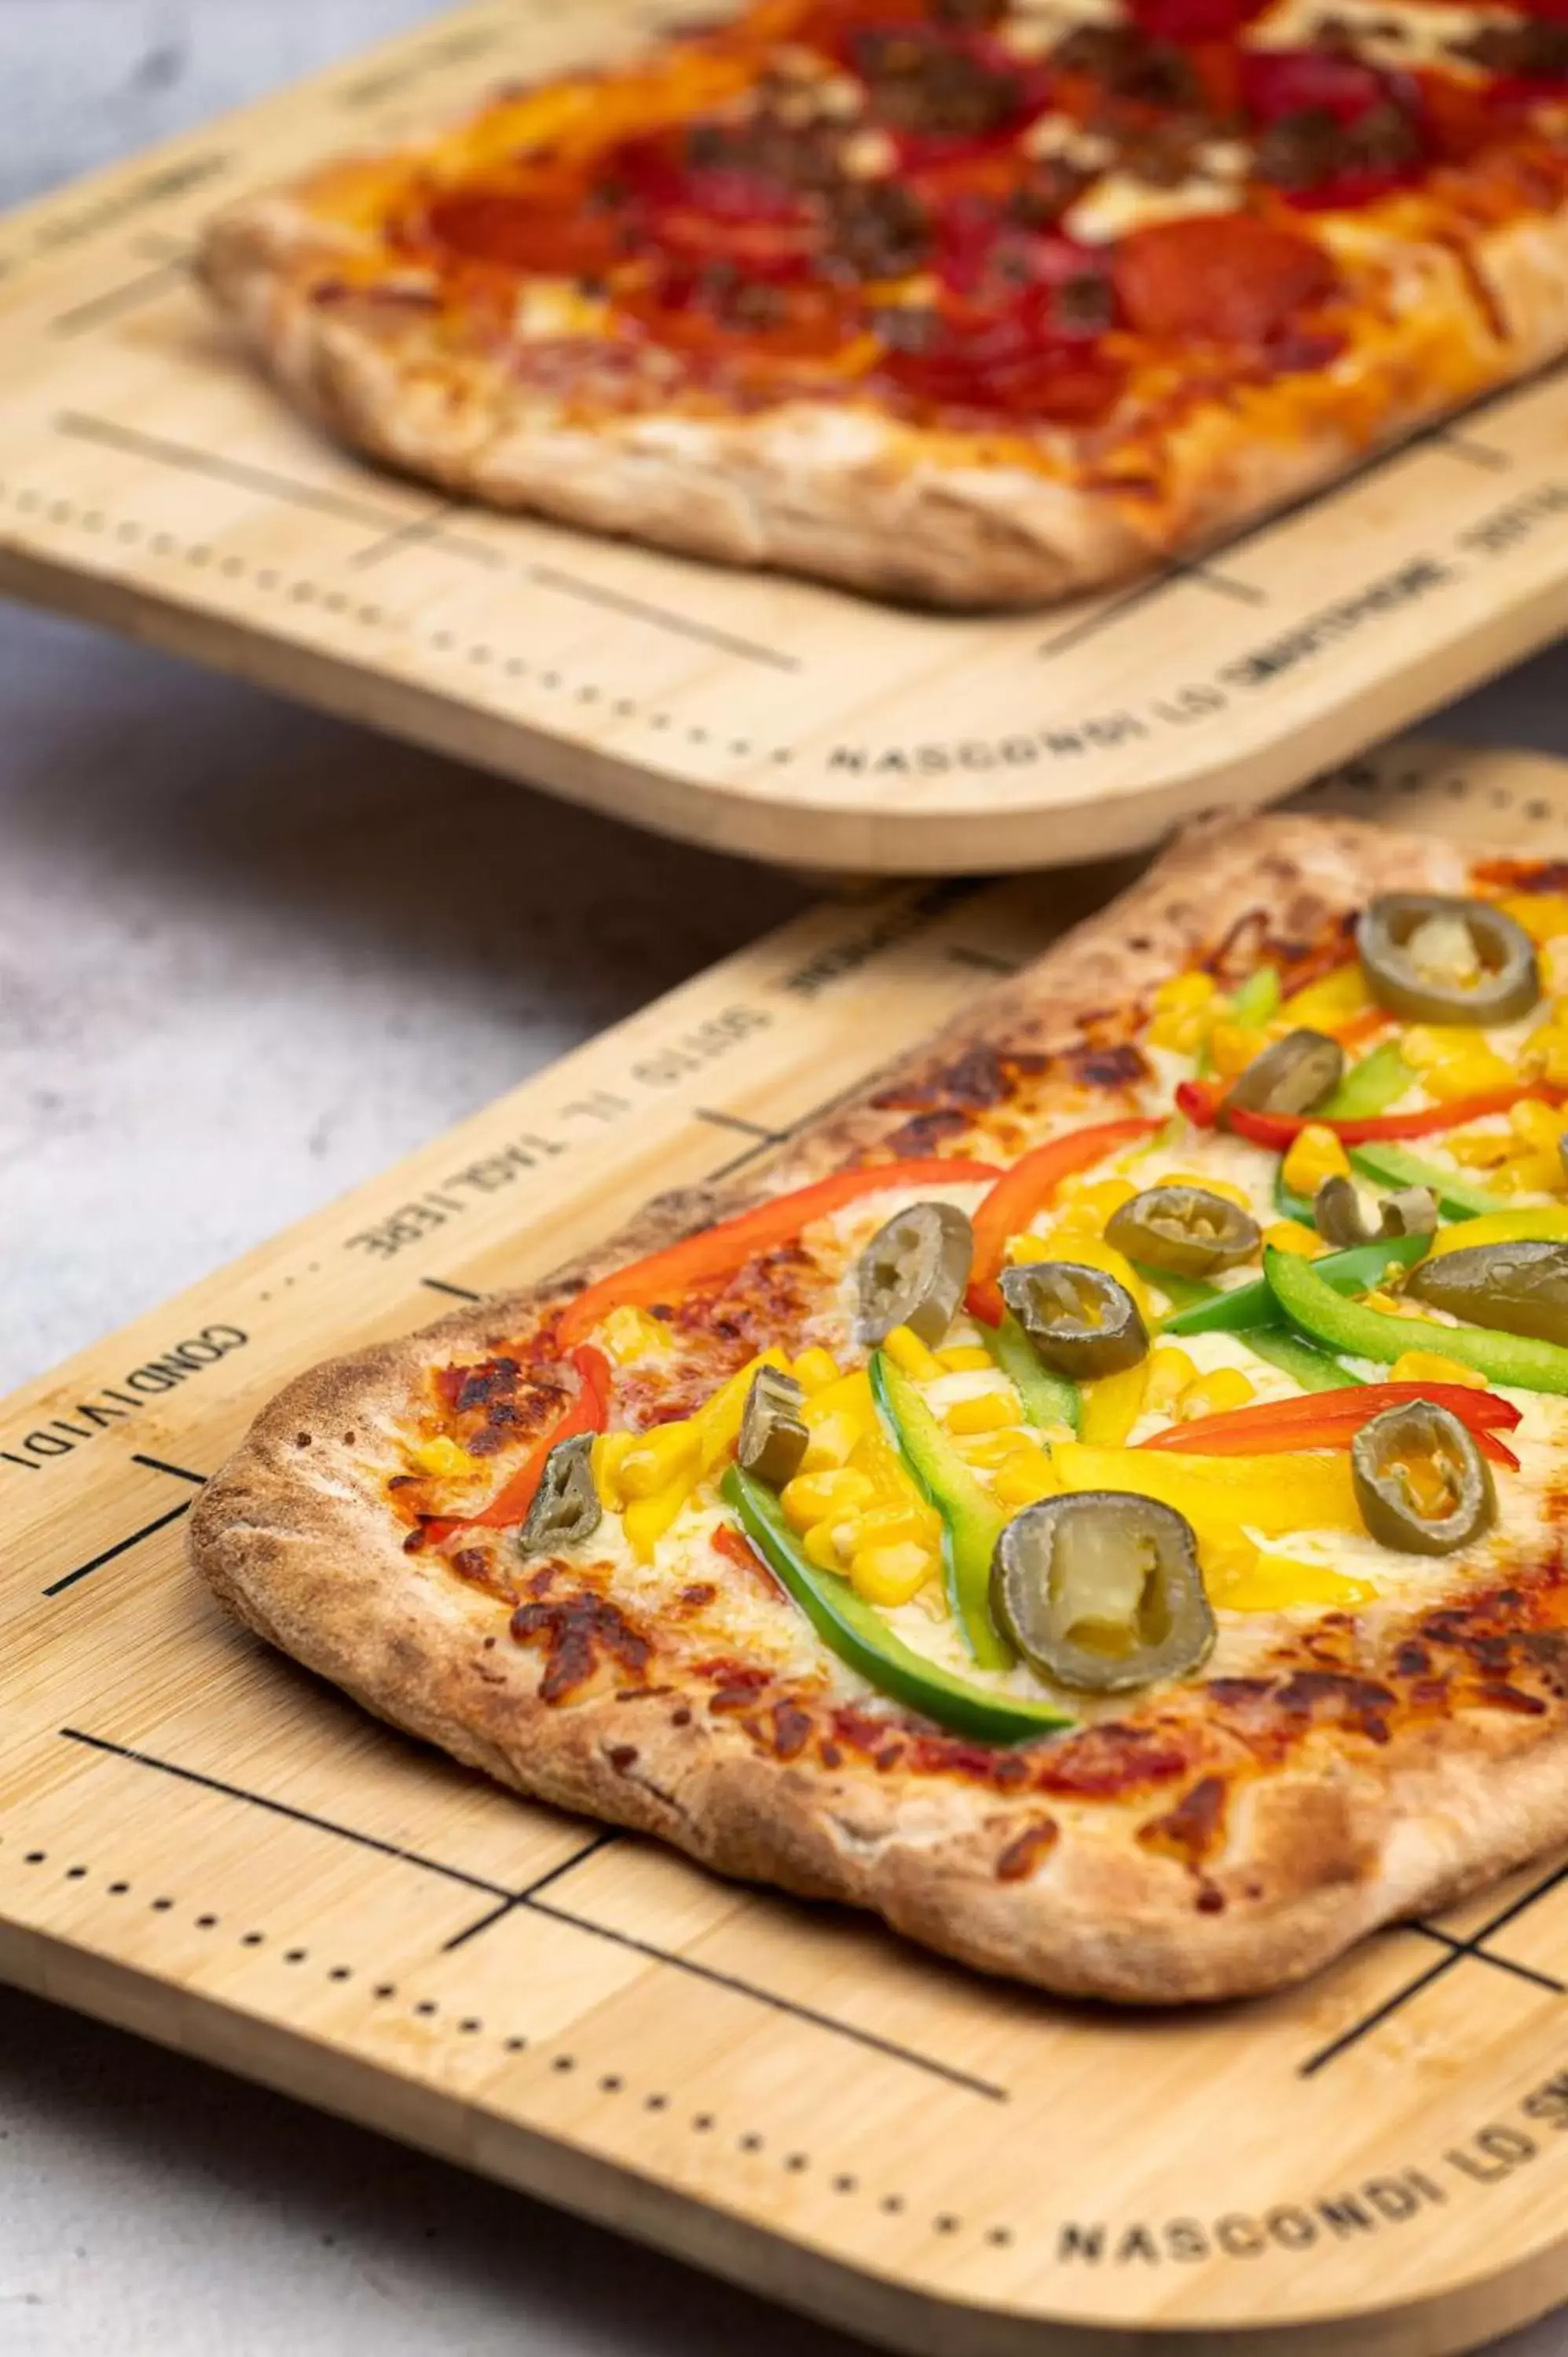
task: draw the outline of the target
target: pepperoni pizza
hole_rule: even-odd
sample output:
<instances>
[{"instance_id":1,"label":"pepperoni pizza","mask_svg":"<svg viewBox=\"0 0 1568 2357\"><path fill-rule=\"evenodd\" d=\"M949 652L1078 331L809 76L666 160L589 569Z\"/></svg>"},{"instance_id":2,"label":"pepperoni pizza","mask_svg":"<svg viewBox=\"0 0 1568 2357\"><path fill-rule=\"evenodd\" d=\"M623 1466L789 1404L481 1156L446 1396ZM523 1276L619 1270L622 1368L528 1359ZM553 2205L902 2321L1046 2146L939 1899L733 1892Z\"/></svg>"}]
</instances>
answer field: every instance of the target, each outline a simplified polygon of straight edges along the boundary
<instances>
[{"instance_id":1,"label":"pepperoni pizza","mask_svg":"<svg viewBox=\"0 0 1568 2357\"><path fill-rule=\"evenodd\" d=\"M757 0L732 20L676 33L631 64L501 92L468 121L400 152L339 161L224 213L205 240L205 281L287 391L367 453L478 499L745 565L771 566L950 607L1027 606L1137 572L1334 477L1358 457L1536 368L1568 345L1568 11L1554 0Z\"/></svg>"}]
</instances>

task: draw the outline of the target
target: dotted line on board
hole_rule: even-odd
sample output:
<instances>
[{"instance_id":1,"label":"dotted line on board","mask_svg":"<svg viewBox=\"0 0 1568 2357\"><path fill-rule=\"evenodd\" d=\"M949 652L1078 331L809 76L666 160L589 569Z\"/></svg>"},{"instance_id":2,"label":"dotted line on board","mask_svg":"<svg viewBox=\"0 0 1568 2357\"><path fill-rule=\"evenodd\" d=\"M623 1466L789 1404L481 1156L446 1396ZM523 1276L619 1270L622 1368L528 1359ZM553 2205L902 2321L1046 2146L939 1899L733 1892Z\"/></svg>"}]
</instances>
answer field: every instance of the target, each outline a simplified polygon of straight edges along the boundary
<instances>
[{"instance_id":1,"label":"dotted line on board","mask_svg":"<svg viewBox=\"0 0 1568 2357\"><path fill-rule=\"evenodd\" d=\"M184 564L297 608L313 608L371 631L404 627L416 646L478 671L490 670L511 681L528 680L549 694L562 694L583 706L601 706L618 719L637 720L653 732L673 732L691 747L719 746L734 759L764 759L781 768L797 759L792 747L760 749L745 737L728 738L704 725L682 724L668 712L648 708L638 700L568 676L554 667L538 665L485 641L467 641L450 629L422 631L382 606L270 565L258 565L202 541L188 541L175 533L61 497L0 484L0 504L27 516Z\"/></svg>"},{"instance_id":2,"label":"dotted line on board","mask_svg":"<svg viewBox=\"0 0 1568 2357\"><path fill-rule=\"evenodd\" d=\"M590 2067L567 2049L550 2053L549 2044L516 2032L495 2033L480 2017L428 1996L406 2000L396 1983L383 1979L367 1985L368 1998L377 2012L395 2006L404 2018L424 2024L436 2022L464 2040L488 2040L500 2053L513 2057L530 2051L542 2062L548 2057L551 2073L564 2080ZM639 2103L643 2113L679 2124L676 2097L661 2088L641 2093L621 2072L606 2072L596 2080L596 2093ZM1014 2245L1017 2235L1010 2224L975 2225L946 2209L929 2216L927 2231L947 2242L969 2229L984 2245L998 2250ZM875 2195L854 2172L840 2170L824 2179L832 2192L843 2198L863 2197L886 2218L909 2215L909 2199L897 2191ZM252 1953L271 1945L283 1964L295 1972L312 1964L312 1950L302 1944L276 1947L276 1936L255 1927L227 1934L240 1947ZM139 1902L159 1917L177 1916L183 1924L208 1934L224 1931L223 1918L211 1910L186 1916L178 1899L154 1885L154 1895ZM821 2171L821 2163L805 2150L788 2146L775 2152L780 2170L793 2180ZM715 2113L703 2109L686 2117L686 2132L703 2139L723 2138L725 2129ZM774 2152L769 2138L753 2128L732 2134L733 2149L750 2158ZM38 1846L21 1851L14 1835L8 1845L15 1858L34 1874L50 1866L50 1852ZM337 1986L365 1978L362 1968L337 1961L314 1968ZM76 1886L92 1879L92 1868L77 1862L61 1867L57 1860L52 1870L60 1881ZM140 1897L131 1881L119 1876L102 1884L105 1898L137 1902Z\"/></svg>"}]
</instances>

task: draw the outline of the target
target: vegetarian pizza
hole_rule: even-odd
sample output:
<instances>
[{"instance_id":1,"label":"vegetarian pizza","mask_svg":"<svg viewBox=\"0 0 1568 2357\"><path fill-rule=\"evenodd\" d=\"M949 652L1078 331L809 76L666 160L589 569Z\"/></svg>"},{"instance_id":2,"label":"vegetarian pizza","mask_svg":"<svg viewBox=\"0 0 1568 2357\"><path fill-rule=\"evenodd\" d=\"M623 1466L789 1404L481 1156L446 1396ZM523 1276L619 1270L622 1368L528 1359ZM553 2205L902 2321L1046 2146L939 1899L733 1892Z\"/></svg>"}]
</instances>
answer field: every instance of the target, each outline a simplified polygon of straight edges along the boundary
<instances>
[{"instance_id":1,"label":"vegetarian pizza","mask_svg":"<svg viewBox=\"0 0 1568 2357\"><path fill-rule=\"evenodd\" d=\"M1450 1900L1568 1834L1568 873L1345 823L1275 817L1189 838L1132 892L740 1186L662 1198L602 1254L552 1280L305 1376L270 1407L192 1517L195 1566L242 1620L376 1712L523 1792L660 1836L721 1871L865 1906L934 1948L1057 1990L1155 2002L1255 1992L1305 1975L1376 1924Z\"/></svg>"},{"instance_id":2,"label":"vegetarian pizza","mask_svg":"<svg viewBox=\"0 0 1568 2357\"><path fill-rule=\"evenodd\" d=\"M501 92L468 121L398 152L339 161L221 215L205 240L205 280L283 385L355 446L465 494L749 566L769 565L952 607L1032 604L1137 571L1331 478L1359 456L1538 366L1568 345L1568 16L1554 0L757 0L732 21L676 35L628 65Z\"/></svg>"}]
</instances>

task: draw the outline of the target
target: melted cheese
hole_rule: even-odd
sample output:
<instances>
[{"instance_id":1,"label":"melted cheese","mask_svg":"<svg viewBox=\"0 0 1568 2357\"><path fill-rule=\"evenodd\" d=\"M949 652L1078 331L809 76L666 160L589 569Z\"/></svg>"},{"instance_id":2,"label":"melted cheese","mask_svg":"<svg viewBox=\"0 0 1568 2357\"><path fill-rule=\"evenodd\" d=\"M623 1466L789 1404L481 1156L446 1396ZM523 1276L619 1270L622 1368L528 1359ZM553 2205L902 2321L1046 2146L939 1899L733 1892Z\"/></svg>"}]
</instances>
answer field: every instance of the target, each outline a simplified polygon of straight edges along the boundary
<instances>
[{"instance_id":1,"label":"melted cheese","mask_svg":"<svg viewBox=\"0 0 1568 2357\"><path fill-rule=\"evenodd\" d=\"M1088 243L1109 242L1161 221L1232 210L1236 202L1234 188L1208 178L1193 177L1171 188L1157 188L1127 175L1112 172L1095 184L1068 209L1062 223L1070 234Z\"/></svg>"}]
</instances>

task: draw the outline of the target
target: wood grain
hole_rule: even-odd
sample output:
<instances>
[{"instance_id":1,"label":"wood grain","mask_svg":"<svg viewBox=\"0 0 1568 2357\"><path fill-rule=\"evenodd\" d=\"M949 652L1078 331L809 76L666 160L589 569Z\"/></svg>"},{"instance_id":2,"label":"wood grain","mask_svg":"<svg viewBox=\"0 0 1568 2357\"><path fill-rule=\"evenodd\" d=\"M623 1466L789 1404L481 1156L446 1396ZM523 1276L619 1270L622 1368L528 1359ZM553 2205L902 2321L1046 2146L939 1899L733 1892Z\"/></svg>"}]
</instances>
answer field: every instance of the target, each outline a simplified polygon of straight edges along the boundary
<instances>
[{"instance_id":1,"label":"wood grain","mask_svg":"<svg viewBox=\"0 0 1568 2357\"><path fill-rule=\"evenodd\" d=\"M471 102L496 81L630 48L685 0L488 0L65 192L1 222L0 585L657 828L791 866L911 873L1047 865L1138 846L1197 807L1271 798L1509 662L1568 622L1568 481L1561 468L1565 372L1552 371L1170 576L1036 617L949 619L879 607L808 584L735 574L533 522L462 511L329 447L260 383L188 283L183 260L201 222L218 204L344 147L391 142Z\"/></svg>"},{"instance_id":2,"label":"wood grain","mask_svg":"<svg viewBox=\"0 0 1568 2357\"><path fill-rule=\"evenodd\" d=\"M858 1920L718 1883L671 1856L516 1801L390 1733L226 1623L182 1565L188 1503L267 1393L319 1355L423 1322L458 1295L521 1281L607 1231L649 1192L746 1159L1042 945L1067 910L1043 881L907 890L819 909L645 1011L367 1187L0 1406L0 1970L17 1982L535 2190L896 2347L950 2357L1240 2346L1267 2357L1433 2357L1500 2332L1567 2292L1568 1862L1549 1860L1438 1921L1390 1932L1298 1993L1206 2015L1138 2018L1060 2005L949 1968ZM1547 761L1404 748L1335 776L1307 800L1542 852L1568 845L1568 770Z\"/></svg>"}]
</instances>

